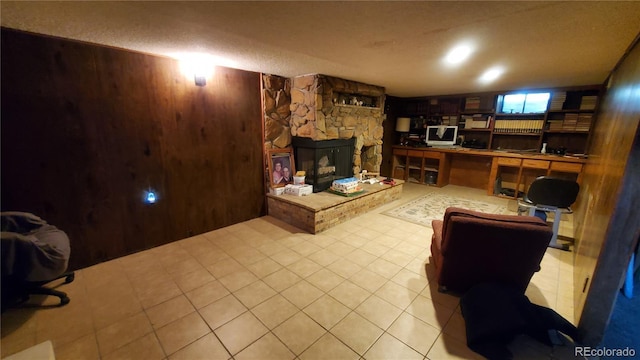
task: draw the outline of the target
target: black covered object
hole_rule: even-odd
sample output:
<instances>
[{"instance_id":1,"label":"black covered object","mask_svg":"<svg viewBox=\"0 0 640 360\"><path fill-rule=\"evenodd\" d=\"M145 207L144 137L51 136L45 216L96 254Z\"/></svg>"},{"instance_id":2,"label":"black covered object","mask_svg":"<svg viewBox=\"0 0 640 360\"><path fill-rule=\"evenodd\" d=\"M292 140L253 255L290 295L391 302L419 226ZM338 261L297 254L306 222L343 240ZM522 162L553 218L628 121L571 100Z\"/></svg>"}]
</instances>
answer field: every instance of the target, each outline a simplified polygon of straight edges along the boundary
<instances>
[{"instance_id":1,"label":"black covered object","mask_svg":"<svg viewBox=\"0 0 640 360\"><path fill-rule=\"evenodd\" d=\"M46 294L58 296L61 301L61 305L68 303L69 299L65 293L41 286L53 280L65 277L67 283L73 281L74 273L65 273L70 255L70 244L66 233L35 215L23 212L1 212L0 217L1 221L2 279L2 305L3 309L16 303L26 301L30 294Z\"/></svg>"},{"instance_id":2,"label":"black covered object","mask_svg":"<svg viewBox=\"0 0 640 360\"><path fill-rule=\"evenodd\" d=\"M551 336L556 335L558 331L576 340L578 335L576 327L551 309L534 304L516 288L504 284L492 283L483 283L473 287L460 299L462 314L465 320L467 344L470 349L490 359L512 359L512 354L508 349L508 345L517 335L525 334L549 346L556 344Z\"/></svg>"}]
</instances>

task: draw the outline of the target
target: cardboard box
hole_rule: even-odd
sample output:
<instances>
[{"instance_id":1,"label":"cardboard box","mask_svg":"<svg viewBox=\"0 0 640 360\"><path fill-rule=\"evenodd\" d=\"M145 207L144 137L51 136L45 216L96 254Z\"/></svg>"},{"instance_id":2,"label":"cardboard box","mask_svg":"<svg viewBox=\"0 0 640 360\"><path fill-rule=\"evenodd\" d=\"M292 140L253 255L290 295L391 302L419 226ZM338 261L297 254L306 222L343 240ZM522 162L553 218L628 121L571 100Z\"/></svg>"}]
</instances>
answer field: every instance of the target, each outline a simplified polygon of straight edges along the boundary
<instances>
[{"instance_id":1,"label":"cardboard box","mask_svg":"<svg viewBox=\"0 0 640 360\"><path fill-rule=\"evenodd\" d=\"M308 195L313 193L313 186L311 185L295 185L289 184L284 187L284 193L287 194L293 195L300 196Z\"/></svg>"},{"instance_id":2,"label":"cardboard box","mask_svg":"<svg viewBox=\"0 0 640 360\"><path fill-rule=\"evenodd\" d=\"M275 188L270 188L270 194L275 195L282 195L284 192L285 188L283 187L279 187Z\"/></svg>"}]
</instances>

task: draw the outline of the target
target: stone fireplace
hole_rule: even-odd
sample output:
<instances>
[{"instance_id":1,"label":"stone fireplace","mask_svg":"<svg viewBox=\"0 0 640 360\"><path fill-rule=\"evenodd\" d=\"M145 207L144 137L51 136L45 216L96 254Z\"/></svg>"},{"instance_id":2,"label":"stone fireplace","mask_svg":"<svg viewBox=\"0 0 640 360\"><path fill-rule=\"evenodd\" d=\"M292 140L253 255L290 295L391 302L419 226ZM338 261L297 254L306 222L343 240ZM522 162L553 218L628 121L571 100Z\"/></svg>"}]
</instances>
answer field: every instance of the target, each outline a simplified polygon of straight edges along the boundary
<instances>
[{"instance_id":1,"label":"stone fireplace","mask_svg":"<svg viewBox=\"0 0 640 360\"><path fill-rule=\"evenodd\" d=\"M291 111L290 130L292 136L308 138L317 141L344 139L355 139L352 159L353 167L352 175L360 173L362 169L372 172L379 172L382 161L382 145L384 113L384 88L318 74L313 74L293 78L291 88Z\"/></svg>"},{"instance_id":2,"label":"stone fireplace","mask_svg":"<svg viewBox=\"0 0 640 360\"><path fill-rule=\"evenodd\" d=\"M353 164L354 138L317 141L303 137L292 137L292 145L294 149L295 167L296 171L305 170L305 183L313 186L313 192L318 192L323 191L329 188L334 180L345 178L353 176Z\"/></svg>"},{"instance_id":3,"label":"stone fireplace","mask_svg":"<svg viewBox=\"0 0 640 360\"><path fill-rule=\"evenodd\" d=\"M363 146L361 150L360 160L361 164L361 170L365 170L368 172L379 172L380 168L380 162L378 162L379 158L376 152L376 146Z\"/></svg>"}]
</instances>

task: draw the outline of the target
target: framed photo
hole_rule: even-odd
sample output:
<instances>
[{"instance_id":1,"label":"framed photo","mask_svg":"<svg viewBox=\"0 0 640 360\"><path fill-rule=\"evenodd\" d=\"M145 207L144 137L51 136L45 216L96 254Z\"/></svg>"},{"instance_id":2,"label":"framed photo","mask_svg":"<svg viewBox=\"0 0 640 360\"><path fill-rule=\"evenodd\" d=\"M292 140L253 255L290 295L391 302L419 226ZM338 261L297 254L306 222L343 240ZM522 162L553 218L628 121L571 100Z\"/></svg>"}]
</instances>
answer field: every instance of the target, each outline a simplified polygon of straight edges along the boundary
<instances>
[{"instance_id":1,"label":"framed photo","mask_svg":"<svg viewBox=\"0 0 640 360\"><path fill-rule=\"evenodd\" d=\"M272 149L268 150L268 165L270 186L274 188L284 186L293 183L293 176L295 173L295 165L293 157L293 152L292 148L285 148L281 149Z\"/></svg>"}]
</instances>

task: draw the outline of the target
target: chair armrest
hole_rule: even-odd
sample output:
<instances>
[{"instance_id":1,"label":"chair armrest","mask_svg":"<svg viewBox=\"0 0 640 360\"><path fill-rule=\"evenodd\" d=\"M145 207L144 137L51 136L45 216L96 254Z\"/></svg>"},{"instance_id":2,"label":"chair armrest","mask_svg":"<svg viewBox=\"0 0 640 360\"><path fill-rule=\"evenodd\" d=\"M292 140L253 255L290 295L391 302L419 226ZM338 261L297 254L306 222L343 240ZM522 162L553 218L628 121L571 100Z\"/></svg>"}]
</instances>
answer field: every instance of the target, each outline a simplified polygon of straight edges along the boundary
<instances>
[{"instance_id":1,"label":"chair armrest","mask_svg":"<svg viewBox=\"0 0 640 360\"><path fill-rule=\"evenodd\" d=\"M441 220L433 220L432 223L433 235L435 239L437 237L441 242L442 240L443 232L443 228L444 222Z\"/></svg>"}]
</instances>

